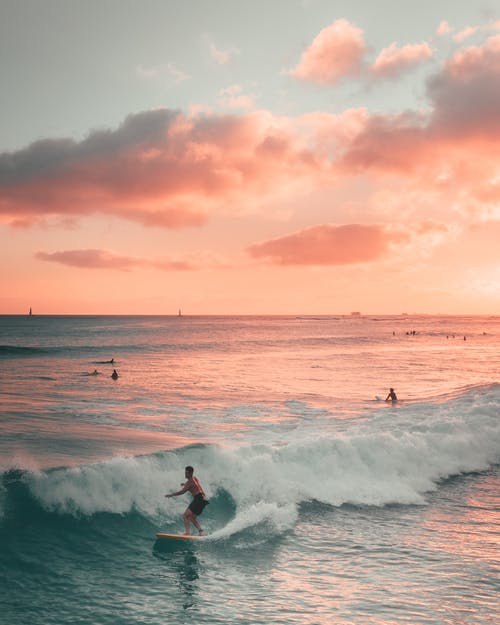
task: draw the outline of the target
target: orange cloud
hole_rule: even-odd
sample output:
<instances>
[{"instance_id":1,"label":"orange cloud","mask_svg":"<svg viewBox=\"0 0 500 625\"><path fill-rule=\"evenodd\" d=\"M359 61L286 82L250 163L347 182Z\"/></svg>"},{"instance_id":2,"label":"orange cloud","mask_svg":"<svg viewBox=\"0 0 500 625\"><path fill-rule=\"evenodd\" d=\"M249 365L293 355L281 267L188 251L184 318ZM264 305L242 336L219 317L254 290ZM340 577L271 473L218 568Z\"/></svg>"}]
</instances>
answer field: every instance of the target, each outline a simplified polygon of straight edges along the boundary
<instances>
[{"instance_id":1,"label":"orange cloud","mask_svg":"<svg viewBox=\"0 0 500 625\"><path fill-rule=\"evenodd\" d=\"M474 34L479 30L479 26L470 27L470 26L457 33L453 36L454 41L458 43L462 43L464 40L468 38Z\"/></svg>"},{"instance_id":2,"label":"orange cloud","mask_svg":"<svg viewBox=\"0 0 500 625\"><path fill-rule=\"evenodd\" d=\"M197 270L203 267L203 264L193 259L176 260L170 259L156 260L120 255L107 250L93 249L83 249L81 250L70 250L48 253L40 251L35 254L35 258L39 260L57 263L73 267L84 269L110 269L124 271L128 271L139 268L149 268L167 271L190 271Z\"/></svg>"},{"instance_id":3,"label":"orange cloud","mask_svg":"<svg viewBox=\"0 0 500 625\"><path fill-rule=\"evenodd\" d=\"M500 35L487 40L483 46L471 47L456 53L428 83L428 94L432 103L432 109L426 113L407 113L396 115L375 115L367 118L365 124L349 144L339 162L344 171L358 172L368 170L411 174L426 172L428 182L434 176L442 180L453 176L460 185L473 182L482 184L498 175L500 123Z\"/></svg>"},{"instance_id":4,"label":"orange cloud","mask_svg":"<svg viewBox=\"0 0 500 625\"><path fill-rule=\"evenodd\" d=\"M230 86L219 91L219 103L225 107L235 109L252 109L255 105L255 100L253 95L247 95L243 93L243 86L236 84Z\"/></svg>"},{"instance_id":5,"label":"orange cloud","mask_svg":"<svg viewBox=\"0 0 500 625\"><path fill-rule=\"evenodd\" d=\"M446 20L442 20L444 21L441 21L437 29L436 28L436 33L438 36L442 36L447 34L451 32L453 30L450 26L448 22Z\"/></svg>"},{"instance_id":6,"label":"orange cloud","mask_svg":"<svg viewBox=\"0 0 500 625\"><path fill-rule=\"evenodd\" d=\"M393 43L388 47L382 50L376 60L371 69L374 75L394 78L400 75L409 68L413 67L422 62L432 57L432 50L428 44L424 42L419 44L406 45L402 47L398 47L396 43Z\"/></svg>"},{"instance_id":7,"label":"orange cloud","mask_svg":"<svg viewBox=\"0 0 500 625\"><path fill-rule=\"evenodd\" d=\"M434 111L432 125L435 131L455 136L480 136L487 140L491 139L496 140L500 131L500 53L500 34L489 38L482 46L472 46L459 51L446 63L444 70L430 81L428 90L434 104Z\"/></svg>"},{"instance_id":8,"label":"orange cloud","mask_svg":"<svg viewBox=\"0 0 500 625\"><path fill-rule=\"evenodd\" d=\"M368 77L370 75L383 78L395 78L399 76L405 71L432 57L433 53L429 45L425 42L418 44L410 44L400 47L395 43L382 50L373 65L369 67L364 59L368 49L365 44L363 31L344 19L339 19L328 27L321 30L312 43L304 52L299 63L290 73L295 78L309 81L322 85L333 85L343 77L350 76Z\"/></svg>"},{"instance_id":9,"label":"orange cloud","mask_svg":"<svg viewBox=\"0 0 500 625\"><path fill-rule=\"evenodd\" d=\"M345 265L379 260L388 254L392 244L406 241L410 238L403 232L396 232L379 225L362 225L358 224L338 225L327 224L305 229L286 236L253 245L247 249L249 254L255 258L263 259L274 264L285 265Z\"/></svg>"},{"instance_id":10,"label":"orange cloud","mask_svg":"<svg viewBox=\"0 0 500 625\"><path fill-rule=\"evenodd\" d=\"M0 154L0 214L5 222L27 224L48 217L66 217L104 213L116 215L148 225L175 228L203 225L211 212L219 210L241 210L247 205L279 190L285 181L305 179L321 166L312 149L267 113L256 113L241 117L208 115L192 118L164 109L129 116L119 128L94 132L80 142L69 139L39 141L20 151ZM281 147L281 160L264 148L278 136Z\"/></svg>"},{"instance_id":11,"label":"orange cloud","mask_svg":"<svg viewBox=\"0 0 500 625\"><path fill-rule=\"evenodd\" d=\"M26 226L45 219L55 219L60 223L86 215L111 214L150 226L173 228L202 226L213 214L239 214L277 199L285 201L298 189L304 195L308 188L335 184L338 178L363 173L404 175L422 188L462 194L473 211L473 202L493 202L498 196L500 173L500 34L489 38L483 45L460 49L426 85L431 107L426 111L387 115L371 115L364 109L349 110L339 115L312 113L294 118L278 117L262 110L240 116L204 114L189 116L165 109L131 115L117 129L95 131L81 141L69 139L46 139L14 152L0 154L0 219L13 225Z\"/></svg>"},{"instance_id":12,"label":"orange cloud","mask_svg":"<svg viewBox=\"0 0 500 625\"><path fill-rule=\"evenodd\" d=\"M298 79L307 80L324 85L334 84L342 77L359 73L361 69L363 56L366 51L364 40L363 31L344 19L340 19L320 31L311 44L304 52L298 65L290 72L292 76Z\"/></svg>"},{"instance_id":13,"label":"orange cloud","mask_svg":"<svg viewBox=\"0 0 500 625\"><path fill-rule=\"evenodd\" d=\"M230 52L218 49L213 43L210 46L210 52L211 56L217 63L221 65L225 65L229 63L231 57Z\"/></svg>"},{"instance_id":14,"label":"orange cloud","mask_svg":"<svg viewBox=\"0 0 500 625\"><path fill-rule=\"evenodd\" d=\"M361 132L353 140L346 150L340 162L341 167L348 171L358 172L371 169L401 173L411 173L419 163L429 156L429 145L426 127L426 117L410 113L395 115L375 115L369 118Z\"/></svg>"}]
</instances>

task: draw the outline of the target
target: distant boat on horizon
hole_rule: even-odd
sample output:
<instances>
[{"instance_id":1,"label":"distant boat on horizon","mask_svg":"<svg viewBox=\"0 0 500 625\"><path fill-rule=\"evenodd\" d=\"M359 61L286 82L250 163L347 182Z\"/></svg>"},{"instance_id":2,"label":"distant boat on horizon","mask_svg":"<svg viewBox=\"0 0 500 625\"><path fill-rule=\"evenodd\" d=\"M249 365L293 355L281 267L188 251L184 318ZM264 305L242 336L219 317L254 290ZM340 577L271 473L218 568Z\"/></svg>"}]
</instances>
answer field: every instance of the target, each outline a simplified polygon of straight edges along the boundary
<instances>
[{"instance_id":1,"label":"distant boat on horizon","mask_svg":"<svg viewBox=\"0 0 500 625\"><path fill-rule=\"evenodd\" d=\"M32 309L30 306L29 312L29 316L32 316Z\"/></svg>"},{"instance_id":2,"label":"distant boat on horizon","mask_svg":"<svg viewBox=\"0 0 500 625\"><path fill-rule=\"evenodd\" d=\"M182 312L180 308L178 311L178 317L181 317L182 316Z\"/></svg>"}]
</instances>

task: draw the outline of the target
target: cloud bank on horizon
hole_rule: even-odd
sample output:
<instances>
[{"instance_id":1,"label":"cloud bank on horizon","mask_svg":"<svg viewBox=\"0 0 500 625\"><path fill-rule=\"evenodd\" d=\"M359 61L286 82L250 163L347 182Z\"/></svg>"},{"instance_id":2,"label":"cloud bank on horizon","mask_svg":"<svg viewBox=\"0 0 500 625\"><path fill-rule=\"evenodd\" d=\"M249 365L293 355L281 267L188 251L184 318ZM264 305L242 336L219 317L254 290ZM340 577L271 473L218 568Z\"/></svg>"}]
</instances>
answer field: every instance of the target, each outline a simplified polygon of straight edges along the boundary
<instances>
[{"instance_id":1,"label":"cloud bank on horizon","mask_svg":"<svg viewBox=\"0 0 500 625\"><path fill-rule=\"evenodd\" d=\"M322 110L288 115L256 106L256 98L235 82L217 92L222 105L233 112L220 112L207 107L184 111L163 107L129 114L117 128L91 130L85 138L42 138L21 149L0 153L0 222L17 230L48 228L63 230L68 219L77 229L84 219L115 219L166 232L202 231L217 223L260 223L269 226L248 228L232 261L219 242L211 254L179 253L155 260L140 253L130 255L98 248L83 240L78 248L47 251L33 250L34 259L79 269L189 271L242 265L337 267L405 260L413 262L454 239L472 224L500 220L500 26L498 21L457 31L443 19L429 41L394 42L375 52L363 30L346 19L336 19L317 33L288 72L288 80L304 87L335 91L339 84L348 81L375 90L426 68L425 105L396 112L370 111L367 107L347 108L338 112ZM235 54L210 44L210 55L216 65L226 68ZM310 208L310 198L320 195L331 207L320 215ZM451 47L445 60L436 59L436 47L445 38ZM358 185L354 200L345 199L347 185ZM226 260L213 260L222 253Z\"/></svg>"}]
</instances>

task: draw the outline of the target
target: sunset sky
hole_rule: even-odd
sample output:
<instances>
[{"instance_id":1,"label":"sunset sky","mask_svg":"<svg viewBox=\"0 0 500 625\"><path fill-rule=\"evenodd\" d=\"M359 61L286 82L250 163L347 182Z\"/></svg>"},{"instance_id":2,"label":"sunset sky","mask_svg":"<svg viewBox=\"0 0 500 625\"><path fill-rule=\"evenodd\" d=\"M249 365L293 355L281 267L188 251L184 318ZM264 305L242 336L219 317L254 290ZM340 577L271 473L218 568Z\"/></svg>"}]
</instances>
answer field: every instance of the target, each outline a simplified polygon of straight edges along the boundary
<instances>
[{"instance_id":1,"label":"sunset sky","mask_svg":"<svg viewBox=\"0 0 500 625\"><path fill-rule=\"evenodd\" d=\"M0 313L69 314L177 314L274 314L401 313L500 314L500 4L492 0L377 0L2 0L0 4L0 260L1 284Z\"/></svg>"}]
</instances>

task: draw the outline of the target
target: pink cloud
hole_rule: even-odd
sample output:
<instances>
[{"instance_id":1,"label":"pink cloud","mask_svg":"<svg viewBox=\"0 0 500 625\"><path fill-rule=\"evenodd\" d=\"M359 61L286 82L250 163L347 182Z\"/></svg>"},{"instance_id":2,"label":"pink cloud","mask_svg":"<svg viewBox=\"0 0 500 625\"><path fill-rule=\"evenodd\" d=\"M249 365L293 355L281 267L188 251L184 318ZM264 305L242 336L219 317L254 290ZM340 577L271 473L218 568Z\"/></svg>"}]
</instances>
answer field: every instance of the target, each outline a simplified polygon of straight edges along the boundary
<instances>
[{"instance_id":1,"label":"pink cloud","mask_svg":"<svg viewBox=\"0 0 500 625\"><path fill-rule=\"evenodd\" d=\"M361 119L356 133L343 146L333 168L341 178L353 175L370 176L371 183L379 188L382 183L386 189L394 188L403 219L409 215L419 215L419 205L429 217L434 211L447 210L455 216L478 219L491 218L498 214L498 202L500 198L500 63L500 36L496 35L479 46L472 46L456 52L428 82L426 90L431 104L427 111L390 115L371 115ZM386 215L383 206L377 206L378 215ZM391 214L398 210L398 205L392 205ZM436 232L433 241L441 236Z\"/></svg>"},{"instance_id":2,"label":"pink cloud","mask_svg":"<svg viewBox=\"0 0 500 625\"><path fill-rule=\"evenodd\" d=\"M394 43L382 50L373 65L369 69L364 59L367 49L365 44L363 31L344 19L340 19L322 30L304 52L299 63L290 73L293 77L323 85L332 85L345 76L366 76L370 73L374 76L389 78L397 77L406 70L432 57L433 53L429 45L425 42L418 44L410 44L399 47Z\"/></svg>"},{"instance_id":3,"label":"pink cloud","mask_svg":"<svg viewBox=\"0 0 500 625\"><path fill-rule=\"evenodd\" d=\"M436 28L436 33L438 36L442 36L447 34L451 32L453 30L450 26L447 21L443 20L444 21L441 21L437 29Z\"/></svg>"},{"instance_id":4,"label":"pink cloud","mask_svg":"<svg viewBox=\"0 0 500 625\"><path fill-rule=\"evenodd\" d=\"M489 38L482 46L472 46L456 52L445 65L444 70L429 81L428 90L434 105L432 127L435 132L458 136L480 136L487 141L497 140L500 132L500 54L500 34Z\"/></svg>"},{"instance_id":5,"label":"pink cloud","mask_svg":"<svg viewBox=\"0 0 500 625\"><path fill-rule=\"evenodd\" d=\"M364 109L348 110L339 115L317 112L291 118L258 111L238 116L201 113L191 116L164 109L131 115L116 129L95 131L81 141L69 139L44 139L19 150L0 154L0 220L24 227L42 220L59 223L88 215L114 215L150 226L169 228L198 227L215 215L242 214L271 202L286 207L296 191L304 195L308 189L333 185L359 174L371 175L375 184L378 176L394 175L406 178L423 189L462 193L468 202L493 202L498 193L500 150L500 34L480 45L458 50L428 82L429 109L418 112L407 112L395 115L371 115Z\"/></svg>"},{"instance_id":6,"label":"pink cloud","mask_svg":"<svg viewBox=\"0 0 500 625\"><path fill-rule=\"evenodd\" d=\"M255 107L255 101L254 96L244 94L242 85L235 84L219 91L219 102L222 106L233 109L251 109Z\"/></svg>"},{"instance_id":7,"label":"pink cloud","mask_svg":"<svg viewBox=\"0 0 500 625\"><path fill-rule=\"evenodd\" d=\"M210 46L210 52L211 56L218 64L223 65L228 64L231 58L231 54L227 51L222 50L218 49L213 43Z\"/></svg>"},{"instance_id":8,"label":"pink cloud","mask_svg":"<svg viewBox=\"0 0 500 625\"><path fill-rule=\"evenodd\" d=\"M148 225L172 228L199 226L215 211L241 210L248 205L280 190L285 181L307 179L321 166L320 161L304 141L293 132L291 125L280 121L267 113L256 113L241 117L204 114L189 118L173 111L163 109L129 116L118 129L95 131L82 141L67 139L38 141L19 151L0 154L0 217L11 223L33 223L41 219L53 217L64 218L94 214L112 214ZM282 144L282 158L278 161L262 147L273 141L277 133Z\"/></svg>"},{"instance_id":9,"label":"pink cloud","mask_svg":"<svg viewBox=\"0 0 500 625\"><path fill-rule=\"evenodd\" d=\"M468 27L457 33L453 36L453 40L458 43L462 43L464 40L475 34L479 29L478 25L473 27Z\"/></svg>"},{"instance_id":10,"label":"pink cloud","mask_svg":"<svg viewBox=\"0 0 500 625\"><path fill-rule=\"evenodd\" d=\"M274 264L283 265L343 265L375 261L379 260L388 254L393 244L407 241L409 237L403 232L396 232L379 225L362 225L358 224L338 225L327 224L310 228L285 236L253 245L248 250L249 254L255 258L263 259Z\"/></svg>"},{"instance_id":11,"label":"pink cloud","mask_svg":"<svg viewBox=\"0 0 500 625\"><path fill-rule=\"evenodd\" d=\"M343 170L358 172L371 169L401 173L411 173L424 160L431 157L430 151L432 147L429 143L426 125L427 117L410 113L395 115L375 115L369 118L361 132L353 140L346 150L339 164Z\"/></svg>"},{"instance_id":12,"label":"pink cloud","mask_svg":"<svg viewBox=\"0 0 500 625\"><path fill-rule=\"evenodd\" d=\"M363 56L367 49L364 42L363 31L344 19L340 19L320 31L311 44L304 52L299 63L290 73L293 77L303 80L307 80L324 85L333 85L341 78L348 75L355 75L361 71Z\"/></svg>"},{"instance_id":13,"label":"pink cloud","mask_svg":"<svg viewBox=\"0 0 500 625\"><path fill-rule=\"evenodd\" d=\"M424 42L419 44L406 45L402 47L398 47L396 43L393 43L388 47L382 50L373 65L371 70L375 75L387 77L397 77L406 70L432 57L432 50L428 44Z\"/></svg>"},{"instance_id":14,"label":"pink cloud","mask_svg":"<svg viewBox=\"0 0 500 625\"><path fill-rule=\"evenodd\" d=\"M481 180L496 172L499 153L500 117L500 35L488 39L481 47L471 47L456 53L428 83L428 94L433 105L429 112L392 115L376 115L368 117L360 131L347 147L339 163L345 169L358 172L367 170L414 174L418 171L437 176L440 171L454 169L459 184ZM464 175L467 170L471 177Z\"/></svg>"},{"instance_id":15,"label":"pink cloud","mask_svg":"<svg viewBox=\"0 0 500 625\"><path fill-rule=\"evenodd\" d=\"M201 265L192 259L176 260L163 259L157 260L134 257L117 254L108 250L94 249L82 249L80 250L68 250L50 253L40 251L35 254L35 258L39 260L57 263L82 269L108 269L124 271L129 271L134 269L143 268L156 269L166 271L189 271L200 269Z\"/></svg>"}]
</instances>

